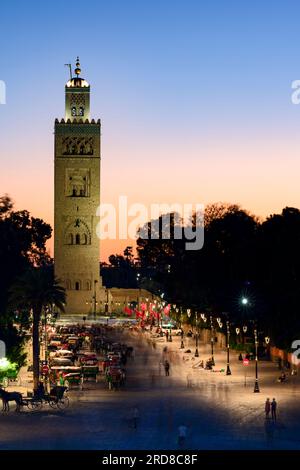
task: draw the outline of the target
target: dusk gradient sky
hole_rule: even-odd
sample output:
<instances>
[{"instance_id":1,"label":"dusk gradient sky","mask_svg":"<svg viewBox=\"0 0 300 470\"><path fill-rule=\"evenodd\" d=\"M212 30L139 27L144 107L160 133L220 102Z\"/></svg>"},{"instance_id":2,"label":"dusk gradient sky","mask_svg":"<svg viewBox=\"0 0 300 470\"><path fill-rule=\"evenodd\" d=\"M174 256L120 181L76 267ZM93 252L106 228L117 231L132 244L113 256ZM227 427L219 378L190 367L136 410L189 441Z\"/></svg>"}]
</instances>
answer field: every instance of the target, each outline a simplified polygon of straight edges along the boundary
<instances>
[{"instance_id":1,"label":"dusk gradient sky","mask_svg":"<svg viewBox=\"0 0 300 470\"><path fill-rule=\"evenodd\" d=\"M56 1L48 2L11 0L0 5L0 34L1 44L0 79L5 81L7 88L7 105L0 105L0 194L9 193L19 209L25 208L53 225L53 135L54 119L64 117L64 86L68 78L68 69L63 65L80 57L83 77L90 81L92 117L102 119L102 202L117 202L119 195L127 195L130 202L207 203L220 201L236 203L262 217L282 210L286 205L300 207L300 107L291 103L291 82L300 78L300 3L296 0L243 2L239 0L195 1L162 0L142 1ZM122 249L126 242L102 242L101 259Z\"/></svg>"}]
</instances>

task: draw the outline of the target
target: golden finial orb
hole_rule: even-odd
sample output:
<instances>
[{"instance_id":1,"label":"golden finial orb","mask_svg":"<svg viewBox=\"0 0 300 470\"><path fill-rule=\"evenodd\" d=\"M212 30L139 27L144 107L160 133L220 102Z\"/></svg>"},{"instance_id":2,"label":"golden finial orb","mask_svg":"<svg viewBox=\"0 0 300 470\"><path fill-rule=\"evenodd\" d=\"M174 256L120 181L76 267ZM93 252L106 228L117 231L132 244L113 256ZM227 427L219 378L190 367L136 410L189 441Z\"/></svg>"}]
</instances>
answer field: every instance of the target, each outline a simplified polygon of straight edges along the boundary
<instances>
[{"instance_id":1,"label":"golden finial orb","mask_svg":"<svg viewBox=\"0 0 300 470\"><path fill-rule=\"evenodd\" d=\"M75 72L75 73L77 76L78 77L80 75L81 71L79 57L77 57Z\"/></svg>"}]
</instances>

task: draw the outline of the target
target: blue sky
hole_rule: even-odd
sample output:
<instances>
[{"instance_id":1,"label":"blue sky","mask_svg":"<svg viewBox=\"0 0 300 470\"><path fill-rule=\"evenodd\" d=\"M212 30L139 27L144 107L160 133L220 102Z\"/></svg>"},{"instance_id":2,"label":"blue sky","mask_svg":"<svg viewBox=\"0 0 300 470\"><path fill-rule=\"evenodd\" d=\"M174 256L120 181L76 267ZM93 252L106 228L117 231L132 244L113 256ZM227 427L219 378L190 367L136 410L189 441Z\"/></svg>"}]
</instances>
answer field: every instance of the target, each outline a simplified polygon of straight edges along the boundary
<instances>
[{"instance_id":1,"label":"blue sky","mask_svg":"<svg viewBox=\"0 0 300 470\"><path fill-rule=\"evenodd\" d=\"M179 198L186 201L207 203L221 200L239 203L262 216L288 205L300 206L300 191L298 187L300 135L300 107L291 103L291 81L300 78L300 4L296 0L278 1L156 1L83 1L22 2L14 0L1 5L0 25L1 53L0 78L7 84L7 104L0 107L1 142L0 151L2 170L0 185L2 192L9 192L15 199L18 206L24 206L52 222L53 202L53 120L64 116L64 85L68 78L68 70L63 65L80 55L83 76L92 84L92 115L102 118L102 197L107 201L113 200L117 194L127 194L138 202Z\"/></svg>"}]
</instances>

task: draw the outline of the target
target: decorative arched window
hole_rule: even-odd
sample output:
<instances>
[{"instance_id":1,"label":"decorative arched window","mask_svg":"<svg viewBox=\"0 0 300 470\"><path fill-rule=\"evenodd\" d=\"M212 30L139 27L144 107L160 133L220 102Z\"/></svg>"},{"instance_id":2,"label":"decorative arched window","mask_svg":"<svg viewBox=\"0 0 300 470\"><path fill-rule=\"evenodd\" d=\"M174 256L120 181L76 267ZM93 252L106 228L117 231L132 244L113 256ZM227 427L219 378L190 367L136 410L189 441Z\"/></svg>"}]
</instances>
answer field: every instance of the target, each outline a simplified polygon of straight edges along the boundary
<instances>
[{"instance_id":1,"label":"decorative arched window","mask_svg":"<svg viewBox=\"0 0 300 470\"><path fill-rule=\"evenodd\" d=\"M81 219L77 218L68 224L65 229L64 234L64 245L91 245L91 236L89 228L85 221Z\"/></svg>"},{"instance_id":2,"label":"decorative arched window","mask_svg":"<svg viewBox=\"0 0 300 470\"><path fill-rule=\"evenodd\" d=\"M80 283L81 282L77 281L75 283L75 290L78 291L80 290Z\"/></svg>"},{"instance_id":3,"label":"decorative arched window","mask_svg":"<svg viewBox=\"0 0 300 470\"><path fill-rule=\"evenodd\" d=\"M76 116L77 115L76 111L76 107L74 105L71 109L71 112L72 116Z\"/></svg>"},{"instance_id":4,"label":"decorative arched window","mask_svg":"<svg viewBox=\"0 0 300 470\"><path fill-rule=\"evenodd\" d=\"M66 280L66 288L67 290L71 290L71 281L70 280Z\"/></svg>"},{"instance_id":5,"label":"decorative arched window","mask_svg":"<svg viewBox=\"0 0 300 470\"><path fill-rule=\"evenodd\" d=\"M80 116L84 116L84 108L81 106L79 109L79 114Z\"/></svg>"},{"instance_id":6,"label":"decorative arched window","mask_svg":"<svg viewBox=\"0 0 300 470\"><path fill-rule=\"evenodd\" d=\"M86 290L89 290L90 292L91 288L91 283L88 279L86 282Z\"/></svg>"}]
</instances>

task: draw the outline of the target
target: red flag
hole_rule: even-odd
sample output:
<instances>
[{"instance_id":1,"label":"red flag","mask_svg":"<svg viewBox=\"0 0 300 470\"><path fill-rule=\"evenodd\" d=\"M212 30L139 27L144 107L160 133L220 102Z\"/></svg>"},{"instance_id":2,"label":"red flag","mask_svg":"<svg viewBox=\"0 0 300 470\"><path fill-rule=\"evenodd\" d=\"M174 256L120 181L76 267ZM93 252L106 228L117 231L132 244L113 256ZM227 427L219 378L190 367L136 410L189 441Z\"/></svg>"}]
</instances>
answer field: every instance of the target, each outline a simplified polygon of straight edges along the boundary
<instances>
[{"instance_id":1,"label":"red flag","mask_svg":"<svg viewBox=\"0 0 300 470\"><path fill-rule=\"evenodd\" d=\"M144 313L140 311L137 309L135 309L136 317L137 318L142 318L144 317Z\"/></svg>"},{"instance_id":2,"label":"red flag","mask_svg":"<svg viewBox=\"0 0 300 470\"><path fill-rule=\"evenodd\" d=\"M124 311L125 313L131 316L132 314L132 310L130 308L126 307L125 306Z\"/></svg>"},{"instance_id":3,"label":"red flag","mask_svg":"<svg viewBox=\"0 0 300 470\"><path fill-rule=\"evenodd\" d=\"M164 309L164 313L165 315L169 315L171 307L171 306L169 303Z\"/></svg>"}]
</instances>

